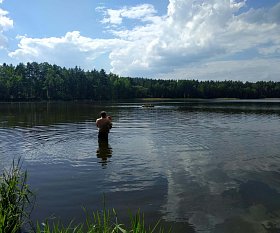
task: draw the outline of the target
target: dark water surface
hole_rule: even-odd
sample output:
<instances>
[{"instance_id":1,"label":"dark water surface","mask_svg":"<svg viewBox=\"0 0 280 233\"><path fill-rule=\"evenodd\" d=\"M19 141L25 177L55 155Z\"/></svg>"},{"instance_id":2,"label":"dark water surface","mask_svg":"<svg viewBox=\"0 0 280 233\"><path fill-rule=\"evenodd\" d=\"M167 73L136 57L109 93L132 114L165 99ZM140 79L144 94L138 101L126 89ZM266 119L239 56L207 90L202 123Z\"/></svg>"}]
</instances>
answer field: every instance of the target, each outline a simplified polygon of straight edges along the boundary
<instances>
[{"instance_id":1,"label":"dark water surface","mask_svg":"<svg viewBox=\"0 0 280 233\"><path fill-rule=\"evenodd\" d=\"M135 212L140 208L145 214L147 223L162 219L162 223L173 227L173 232L183 233L188 232L228 233L235 232L243 233L279 232L280 222L280 100L210 100L154 101L155 108L143 108L141 102L106 103L102 104L78 102L42 103L0 103L0 168L9 167L13 159L22 156L24 166L28 171L30 185L37 195L36 205L33 214L33 218L42 221L51 216L56 216L64 222L68 222L73 218L78 221L84 218L82 207L92 210L102 209L104 194L107 208L116 208L121 220L126 221L129 211ZM98 145L95 120L101 110L106 110L113 118L114 125L109 136L109 145Z\"/></svg>"}]
</instances>

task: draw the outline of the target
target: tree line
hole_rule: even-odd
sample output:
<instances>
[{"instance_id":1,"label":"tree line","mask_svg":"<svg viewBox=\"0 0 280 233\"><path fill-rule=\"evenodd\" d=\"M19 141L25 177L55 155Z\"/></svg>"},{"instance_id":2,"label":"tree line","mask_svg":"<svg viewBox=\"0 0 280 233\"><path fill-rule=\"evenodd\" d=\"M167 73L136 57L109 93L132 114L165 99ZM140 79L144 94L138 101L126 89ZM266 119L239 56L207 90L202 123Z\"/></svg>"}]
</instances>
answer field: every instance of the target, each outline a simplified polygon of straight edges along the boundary
<instances>
[{"instance_id":1,"label":"tree line","mask_svg":"<svg viewBox=\"0 0 280 233\"><path fill-rule=\"evenodd\" d=\"M244 99L249 98L280 98L280 82L266 81L253 82L231 81L209 81L187 80L182 80L178 76L176 80L168 80L141 78L122 77L111 73L107 74L102 68L100 71L94 70L86 71L78 67L72 68L67 68L47 63L39 63L33 62L25 64L19 63L17 66L4 64L0 66L0 101L28 101L51 100L111 100L141 98L240 98Z\"/></svg>"}]
</instances>

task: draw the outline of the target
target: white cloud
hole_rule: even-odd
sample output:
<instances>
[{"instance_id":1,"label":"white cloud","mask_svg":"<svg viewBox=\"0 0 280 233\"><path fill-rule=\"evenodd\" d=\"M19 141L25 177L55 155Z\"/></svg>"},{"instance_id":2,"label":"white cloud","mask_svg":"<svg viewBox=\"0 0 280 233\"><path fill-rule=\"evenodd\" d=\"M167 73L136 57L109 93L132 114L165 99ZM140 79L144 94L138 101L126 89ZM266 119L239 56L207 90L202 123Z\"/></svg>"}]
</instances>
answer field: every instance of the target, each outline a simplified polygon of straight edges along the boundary
<instances>
[{"instance_id":1,"label":"white cloud","mask_svg":"<svg viewBox=\"0 0 280 233\"><path fill-rule=\"evenodd\" d=\"M268 47L262 48L259 49L259 53L265 55L278 54L279 56L280 52L280 43L277 45Z\"/></svg>"},{"instance_id":2,"label":"white cloud","mask_svg":"<svg viewBox=\"0 0 280 233\"><path fill-rule=\"evenodd\" d=\"M190 64L194 66L199 65L201 61L209 61L222 58L221 56L225 58L236 55L248 54L252 49L258 54L258 48L262 48L262 54L254 55L259 57L267 50L278 51L279 43L280 28L277 20L279 4L271 9L251 10L243 14L236 14L239 9L245 5L245 1L240 2L211 0L212 1L170 0L168 8L168 14L162 17L159 22L135 28L132 30L115 30L114 34L125 40L131 40L129 47L117 52L113 51L111 56L113 71L128 75L139 75L143 74L152 76L160 72L168 72L172 73L173 70L186 67ZM261 13L263 16L262 20L258 19L250 21L248 15L252 16ZM247 79L247 74L239 76L243 79ZM265 61L263 58L258 61ZM231 63L235 68L237 67Z\"/></svg>"},{"instance_id":3,"label":"white cloud","mask_svg":"<svg viewBox=\"0 0 280 233\"><path fill-rule=\"evenodd\" d=\"M110 51L114 48L115 49L120 45L125 42L118 39L105 40L101 39L93 39L86 37L81 36L77 30L72 32L68 32L65 36L61 37L41 38L31 38L24 36L19 37L20 41L18 45L19 48L15 51L9 53L9 56L23 62L33 61L42 62L48 61L48 62L67 67L80 66L86 69L94 69L94 60L102 54Z\"/></svg>"},{"instance_id":4,"label":"white cloud","mask_svg":"<svg viewBox=\"0 0 280 233\"><path fill-rule=\"evenodd\" d=\"M246 0L239 2L235 2L235 0L230 0L230 7L234 9L238 10L245 6L246 4Z\"/></svg>"},{"instance_id":5,"label":"white cloud","mask_svg":"<svg viewBox=\"0 0 280 233\"><path fill-rule=\"evenodd\" d=\"M140 5L133 7L129 7L131 8L125 7L124 8L117 10L111 9L97 8L98 11L103 11L105 18L100 22L104 23L117 24L121 24L123 20L123 18L132 19L139 19L143 21L148 21L152 19L152 17L156 12L156 11L153 6L154 5L146 4L142 4L144 5Z\"/></svg>"},{"instance_id":6,"label":"white cloud","mask_svg":"<svg viewBox=\"0 0 280 233\"><path fill-rule=\"evenodd\" d=\"M273 75L277 76L277 68L272 57L267 56L279 56L280 38L280 2L271 8L250 9L245 12L239 11L247 2L228 0L224 1L216 0L169 0L166 15L159 16L153 6L149 4L145 4L132 7L124 7L119 10L102 8L95 9L106 14L103 22L109 26L109 30L115 38L111 39L94 39L81 36L78 32L70 32L60 38L44 38L40 39L24 37L20 38L19 48L9 55L22 61L35 59L39 61L48 61L67 66L76 65L89 69L93 68L94 60L101 54L108 53L111 66L111 71L120 75L154 77L161 73L167 73L171 75L179 71L188 69L201 73L197 76L207 80L207 73L203 73L203 69L208 72L208 78L225 77L221 71L226 73L228 69L233 73L238 73L240 79L245 80L250 79L249 70L255 78L271 79ZM138 20L138 24L132 28L122 20L128 19ZM263 75L255 76L254 70L258 70L261 66ZM241 65L242 64L248 65L248 69ZM271 67L267 61L272 61ZM220 69L221 65L227 69ZM221 60L229 60L224 62Z\"/></svg>"},{"instance_id":7,"label":"white cloud","mask_svg":"<svg viewBox=\"0 0 280 233\"><path fill-rule=\"evenodd\" d=\"M8 12L0 8L0 49L6 48L8 40L7 38L4 34L4 32L12 28L13 28L13 20L12 20L7 16L8 14ZM2 2L4 1L0 1L0 5Z\"/></svg>"}]
</instances>

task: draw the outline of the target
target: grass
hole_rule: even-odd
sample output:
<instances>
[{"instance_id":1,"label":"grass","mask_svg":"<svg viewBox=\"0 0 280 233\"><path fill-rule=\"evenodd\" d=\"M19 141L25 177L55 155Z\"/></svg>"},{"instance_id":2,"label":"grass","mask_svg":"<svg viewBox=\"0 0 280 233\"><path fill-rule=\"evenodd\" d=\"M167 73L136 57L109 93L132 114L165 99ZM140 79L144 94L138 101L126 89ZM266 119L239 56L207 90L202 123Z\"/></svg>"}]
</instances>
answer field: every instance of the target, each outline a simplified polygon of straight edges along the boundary
<instances>
[{"instance_id":1,"label":"grass","mask_svg":"<svg viewBox=\"0 0 280 233\"><path fill-rule=\"evenodd\" d=\"M30 207L32 204L30 200L31 196L33 196L26 182L27 178L27 173L21 171L21 165L20 158L17 162L13 161L11 168L8 170L4 170L2 175L0 178L0 233L15 233L20 232L21 227L25 224L29 222L31 212Z\"/></svg>"},{"instance_id":2,"label":"grass","mask_svg":"<svg viewBox=\"0 0 280 233\"><path fill-rule=\"evenodd\" d=\"M13 161L11 168L8 170L4 170L2 175L0 178L0 233L20 233L22 229L28 225L29 231L31 233L165 233L164 229L160 225L160 220L153 226L146 226L143 214L138 211L135 215L129 214L130 224L126 226L118 221L117 213L114 209L110 210L105 208L105 200L104 203L103 211L94 211L90 213L84 208L85 216L84 222L79 224L74 224L72 220L71 224L65 225L56 220L52 221L48 220L41 224L37 222L37 226L35 228L30 220L30 216L34 202L32 201L34 196L27 184L27 172L22 172L20 159L16 162Z\"/></svg>"},{"instance_id":3,"label":"grass","mask_svg":"<svg viewBox=\"0 0 280 233\"><path fill-rule=\"evenodd\" d=\"M130 214L130 225L128 226L119 223L118 220L116 211L114 209L110 210L103 209L102 211L95 211L90 214L85 210L86 215L86 219L84 223L78 224L74 224L70 223L69 225L65 226L61 223L55 220L53 223L48 222L48 221L40 225L37 222L37 233L165 233L164 229L160 225L160 221L157 222L153 227L145 225L144 214L141 214L139 210L134 216ZM171 230L167 231L171 233Z\"/></svg>"}]
</instances>

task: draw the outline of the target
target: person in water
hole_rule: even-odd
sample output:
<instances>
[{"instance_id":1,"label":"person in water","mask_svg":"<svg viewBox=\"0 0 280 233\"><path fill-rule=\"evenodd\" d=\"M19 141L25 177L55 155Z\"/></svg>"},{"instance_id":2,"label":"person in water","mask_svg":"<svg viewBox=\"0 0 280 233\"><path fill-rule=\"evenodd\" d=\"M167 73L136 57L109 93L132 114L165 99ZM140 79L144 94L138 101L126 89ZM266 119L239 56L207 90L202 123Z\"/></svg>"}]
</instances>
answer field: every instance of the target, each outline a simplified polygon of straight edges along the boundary
<instances>
[{"instance_id":1,"label":"person in water","mask_svg":"<svg viewBox=\"0 0 280 233\"><path fill-rule=\"evenodd\" d=\"M99 117L96 121L96 126L97 126L99 130L98 135L98 140L101 141L108 141L108 135L112 126L112 121L110 116L108 117L106 112L104 111L103 110L100 114L100 119Z\"/></svg>"}]
</instances>

